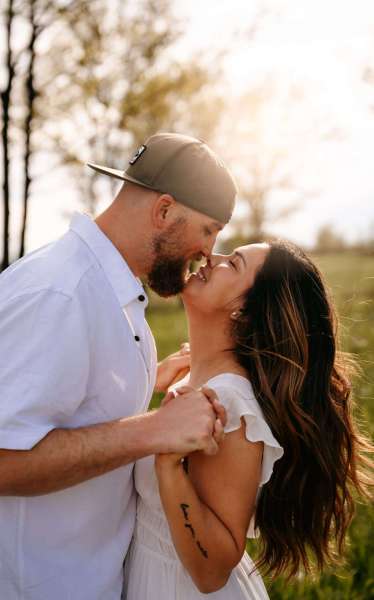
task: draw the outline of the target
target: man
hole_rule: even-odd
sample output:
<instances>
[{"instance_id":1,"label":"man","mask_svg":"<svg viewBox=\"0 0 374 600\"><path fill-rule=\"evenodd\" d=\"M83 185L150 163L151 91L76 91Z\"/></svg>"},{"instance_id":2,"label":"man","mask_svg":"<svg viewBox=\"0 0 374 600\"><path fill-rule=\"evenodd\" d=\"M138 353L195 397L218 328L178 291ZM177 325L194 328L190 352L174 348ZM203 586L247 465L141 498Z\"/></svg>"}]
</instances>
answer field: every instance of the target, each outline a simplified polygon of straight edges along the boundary
<instances>
[{"instance_id":1,"label":"man","mask_svg":"<svg viewBox=\"0 0 374 600\"><path fill-rule=\"evenodd\" d=\"M198 449L214 454L223 435L224 411L211 390L191 390L151 412L146 412L156 381L157 362L154 341L143 314L148 300L139 278L146 277L151 287L162 296L174 295L183 289L190 261L210 254L218 231L231 218L236 188L225 166L202 141L175 134L160 134L150 137L130 161L125 173L91 164L94 169L126 181L111 205L94 221L83 215L75 215L68 233L59 240L40 249L12 265L0 276L0 597L6 600L68 600L119 600L122 586L122 565L132 534L135 516L135 495L132 479L133 462L146 455L169 452L188 453ZM165 389L182 364L178 355L158 366L157 389Z\"/></svg>"}]
</instances>

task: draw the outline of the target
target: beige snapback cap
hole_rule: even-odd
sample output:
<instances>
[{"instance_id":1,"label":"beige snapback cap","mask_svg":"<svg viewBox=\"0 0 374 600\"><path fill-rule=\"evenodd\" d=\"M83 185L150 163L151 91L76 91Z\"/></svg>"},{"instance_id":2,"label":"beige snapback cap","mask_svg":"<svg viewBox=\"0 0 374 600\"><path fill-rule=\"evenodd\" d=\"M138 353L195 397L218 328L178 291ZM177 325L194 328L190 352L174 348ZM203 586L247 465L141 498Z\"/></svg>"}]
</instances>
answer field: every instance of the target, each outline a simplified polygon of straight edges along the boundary
<instances>
[{"instance_id":1,"label":"beige snapback cap","mask_svg":"<svg viewBox=\"0 0 374 600\"><path fill-rule=\"evenodd\" d=\"M91 163L87 163L89 167L101 173L123 180L128 181L158 192L170 194L179 202L190 208L214 218L222 223L226 223L230 220L234 207L237 190L234 179L224 164L205 142L189 136L172 133L158 133L148 138L144 144L140 146L130 161L126 170L122 171Z\"/></svg>"}]
</instances>

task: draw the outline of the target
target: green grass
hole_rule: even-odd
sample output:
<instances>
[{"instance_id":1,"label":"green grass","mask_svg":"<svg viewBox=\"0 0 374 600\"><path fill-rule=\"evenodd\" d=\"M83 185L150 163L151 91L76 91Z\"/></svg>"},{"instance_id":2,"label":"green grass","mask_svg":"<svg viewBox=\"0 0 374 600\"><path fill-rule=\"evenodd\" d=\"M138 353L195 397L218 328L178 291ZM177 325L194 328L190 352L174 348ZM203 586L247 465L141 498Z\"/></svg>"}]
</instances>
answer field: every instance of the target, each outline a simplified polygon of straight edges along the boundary
<instances>
[{"instance_id":1,"label":"green grass","mask_svg":"<svg viewBox=\"0 0 374 600\"><path fill-rule=\"evenodd\" d=\"M348 255L317 256L315 259L325 276L333 296L339 317L339 327L342 349L353 354L362 370L362 376L356 380L354 389L357 400L372 425L371 429L373 433L374 415L374 257L354 255Z\"/></svg>"},{"instance_id":2,"label":"green grass","mask_svg":"<svg viewBox=\"0 0 374 600\"><path fill-rule=\"evenodd\" d=\"M314 256L314 260L320 268L330 289L339 317L339 330L343 350L354 354L362 371L361 375L354 381L354 394L361 418L366 420L369 433L374 434L374 257L349 254ZM359 504L357 508L357 512L349 531L345 566L323 574L318 580L299 578L287 586L282 578L275 581L265 580L271 600L369 600L374 597L374 507ZM176 350L183 341L187 341L187 326L181 303L177 300L161 301L152 296L147 318L154 333L158 349L159 359ZM256 540L248 540L248 552L255 560L256 554ZM155 394L151 406L157 406L161 396Z\"/></svg>"}]
</instances>

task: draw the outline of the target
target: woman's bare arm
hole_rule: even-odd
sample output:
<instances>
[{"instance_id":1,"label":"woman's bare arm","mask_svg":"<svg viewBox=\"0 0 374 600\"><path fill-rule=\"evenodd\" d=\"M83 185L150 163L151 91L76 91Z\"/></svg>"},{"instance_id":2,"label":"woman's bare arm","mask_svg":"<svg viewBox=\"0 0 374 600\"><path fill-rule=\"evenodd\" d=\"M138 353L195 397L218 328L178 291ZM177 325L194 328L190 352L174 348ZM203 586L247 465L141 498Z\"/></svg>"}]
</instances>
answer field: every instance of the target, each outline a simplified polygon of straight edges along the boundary
<instances>
[{"instance_id":1,"label":"woman's bare arm","mask_svg":"<svg viewBox=\"0 0 374 600\"><path fill-rule=\"evenodd\" d=\"M197 451L189 455L188 476L176 455L156 456L156 469L162 503L168 520L174 544L181 561L191 576L199 590L204 593L214 592L224 586L232 570L239 562L244 552L246 543L246 533L253 510L261 472L262 442L251 443L245 437L245 427L244 422L239 430L227 434L221 443L219 453L209 457Z\"/></svg>"}]
</instances>

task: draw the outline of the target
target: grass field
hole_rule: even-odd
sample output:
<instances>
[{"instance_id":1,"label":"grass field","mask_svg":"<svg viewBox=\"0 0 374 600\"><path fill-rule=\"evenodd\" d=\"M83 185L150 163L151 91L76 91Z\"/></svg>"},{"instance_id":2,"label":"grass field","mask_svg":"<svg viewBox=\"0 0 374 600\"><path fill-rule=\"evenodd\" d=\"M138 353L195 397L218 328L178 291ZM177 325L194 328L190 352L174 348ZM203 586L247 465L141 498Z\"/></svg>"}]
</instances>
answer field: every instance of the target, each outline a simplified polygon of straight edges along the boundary
<instances>
[{"instance_id":1,"label":"grass field","mask_svg":"<svg viewBox=\"0 0 374 600\"><path fill-rule=\"evenodd\" d=\"M339 329L343 350L354 353L363 373L355 380L354 393L361 419L366 419L369 432L374 435L374 257L346 254L337 255L315 256L314 259L321 269L329 286L338 312L340 325ZM366 505L358 505L355 518L350 528L348 539L347 561L344 567L325 574L315 581L300 579L287 586L281 578L274 582L266 579L266 584L271 600L367 600L374 599L374 508ZM174 300L162 302L151 299L147 317L156 339L160 359L179 348L180 343L187 340L187 327L182 308L178 300ZM256 558L256 541L250 540L248 544L248 551L252 557ZM151 406L157 405L160 397L155 395Z\"/></svg>"}]
</instances>

